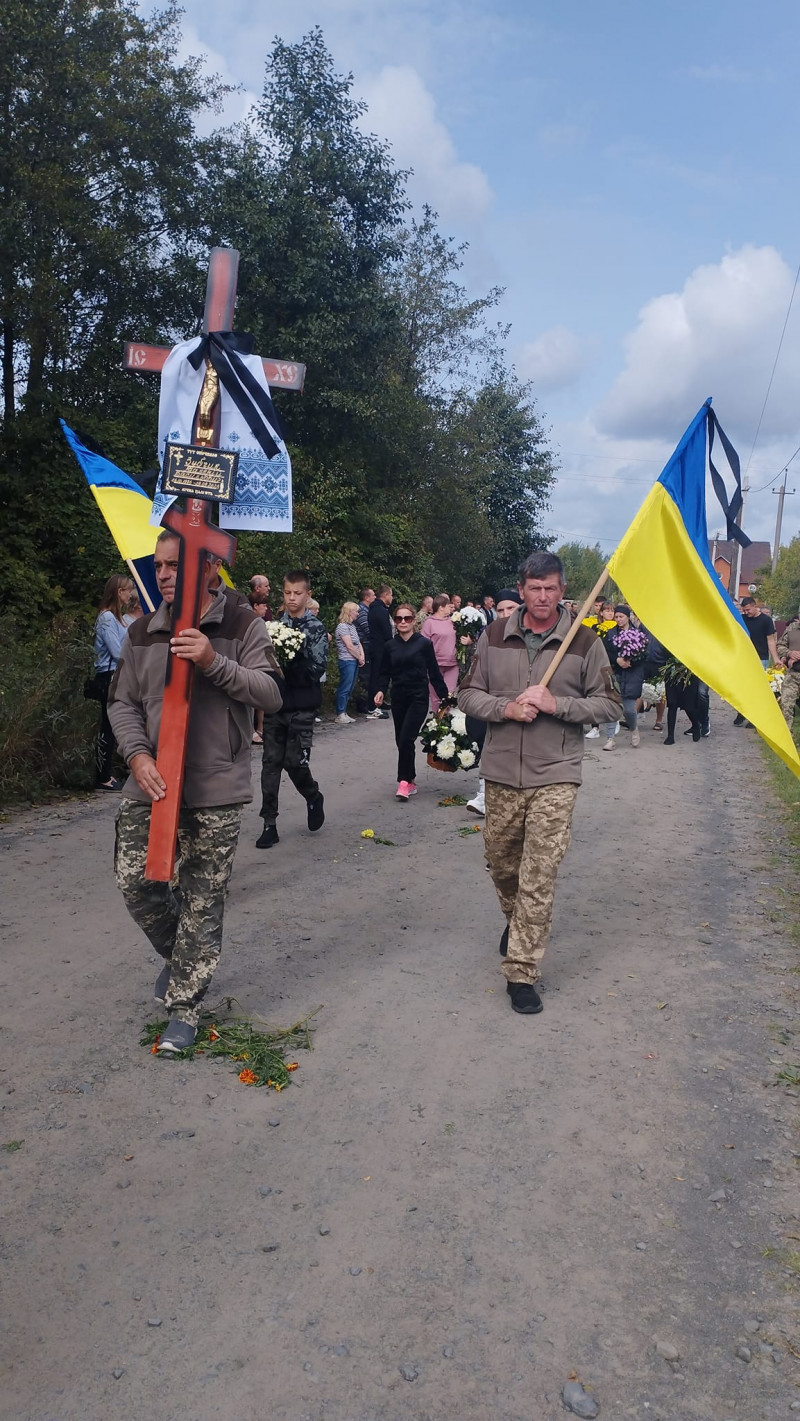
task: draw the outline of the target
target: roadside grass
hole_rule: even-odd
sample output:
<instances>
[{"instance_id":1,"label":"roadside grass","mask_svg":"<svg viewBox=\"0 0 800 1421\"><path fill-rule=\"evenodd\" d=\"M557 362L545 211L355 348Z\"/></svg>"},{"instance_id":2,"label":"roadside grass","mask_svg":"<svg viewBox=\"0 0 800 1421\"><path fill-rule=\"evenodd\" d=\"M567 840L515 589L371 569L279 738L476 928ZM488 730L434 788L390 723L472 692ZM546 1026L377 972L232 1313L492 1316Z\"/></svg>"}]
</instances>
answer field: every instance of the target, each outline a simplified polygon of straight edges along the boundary
<instances>
[{"instance_id":1,"label":"roadside grass","mask_svg":"<svg viewBox=\"0 0 800 1421\"><path fill-rule=\"evenodd\" d=\"M48 628L35 631L7 619L0 622L0 650L4 671L0 684L0 804L11 804L40 799L66 791L86 791L94 783L94 756L93 743L99 721L99 708L83 698L83 680L92 673L92 632L85 619L64 614L56 617Z\"/></svg>"},{"instance_id":2,"label":"roadside grass","mask_svg":"<svg viewBox=\"0 0 800 1421\"><path fill-rule=\"evenodd\" d=\"M785 901L785 908L776 916L795 945L800 947L800 892L798 888L800 861L800 781L762 741L763 752L773 784L785 838L785 847L773 866L784 870L781 888ZM800 1085L800 1064L792 1062L785 1064L776 1075L775 1084L795 1091ZM797 1003L800 991L797 980L800 975L800 960L788 969L794 980L793 985L785 989L793 1003ZM781 1045L792 1046L795 1034L792 1029L782 1028L776 1037ZM797 720L792 734L800 749ZM800 1262L800 1254L795 1256Z\"/></svg>"},{"instance_id":3,"label":"roadside grass","mask_svg":"<svg viewBox=\"0 0 800 1421\"><path fill-rule=\"evenodd\" d=\"M793 1275L800 1277L800 1251L788 1248L781 1249L770 1246L763 1251L763 1257L773 1261Z\"/></svg>"},{"instance_id":4,"label":"roadside grass","mask_svg":"<svg viewBox=\"0 0 800 1421\"><path fill-rule=\"evenodd\" d=\"M782 866L787 871L781 888L787 899L786 912L784 916L785 925L796 944L800 947L800 888L796 888L800 866L800 781L767 745L761 742L762 752L766 761L777 799L785 836L789 851L775 856L774 868ZM796 729L794 739L800 748L800 740ZM800 972L799 965L793 968L793 972Z\"/></svg>"}]
</instances>

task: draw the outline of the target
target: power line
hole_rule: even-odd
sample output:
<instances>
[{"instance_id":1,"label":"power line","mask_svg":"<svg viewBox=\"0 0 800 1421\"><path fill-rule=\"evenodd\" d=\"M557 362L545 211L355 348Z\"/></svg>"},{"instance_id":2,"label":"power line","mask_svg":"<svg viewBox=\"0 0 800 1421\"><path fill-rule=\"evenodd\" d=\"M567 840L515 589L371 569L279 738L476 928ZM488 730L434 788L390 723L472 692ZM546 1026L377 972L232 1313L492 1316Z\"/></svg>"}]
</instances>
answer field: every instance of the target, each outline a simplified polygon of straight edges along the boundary
<instances>
[{"instance_id":1,"label":"power line","mask_svg":"<svg viewBox=\"0 0 800 1421\"><path fill-rule=\"evenodd\" d=\"M633 485L652 486L652 479L628 478L622 475L613 475L607 476L587 474L582 474L575 472L564 473L560 472L555 476L557 482L568 480L593 483L606 482L626 485Z\"/></svg>"},{"instance_id":2,"label":"power line","mask_svg":"<svg viewBox=\"0 0 800 1421\"><path fill-rule=\"evenodd\" d=\"M800 265L798 265L786 315L780 337L776 354L753 442L744 473L747 474L757 442L775 374L797 287L800 276Z\"/></svg>"},{"instance_id":3,"label":"power line","mask_svg":"<svg viewBox=\"0 0 800 1421\"><path fill-rule=\"evenodd\" d=\"M580 451L572 451L560 449L557 452L565 457L574 457L586 461L600 460L622 462L626 464L642 464L654 467L663 468L663 461L653 459L631 458L623 459L624 456L608 454L608 455L584 453Z\"/></svg>"},{"instance_id":4,"label":"power line","mask_svg":"<svg viewBox=\"0 0 800 1421\"><path fill-rule=\"evenodd\" d=\"M789 466L800 452L800 447L799 445L790 458L777 474L771 478L768 482L758 488L750 492L757 493L769 487L787 471Z\"/></svg>"}]
</instances>

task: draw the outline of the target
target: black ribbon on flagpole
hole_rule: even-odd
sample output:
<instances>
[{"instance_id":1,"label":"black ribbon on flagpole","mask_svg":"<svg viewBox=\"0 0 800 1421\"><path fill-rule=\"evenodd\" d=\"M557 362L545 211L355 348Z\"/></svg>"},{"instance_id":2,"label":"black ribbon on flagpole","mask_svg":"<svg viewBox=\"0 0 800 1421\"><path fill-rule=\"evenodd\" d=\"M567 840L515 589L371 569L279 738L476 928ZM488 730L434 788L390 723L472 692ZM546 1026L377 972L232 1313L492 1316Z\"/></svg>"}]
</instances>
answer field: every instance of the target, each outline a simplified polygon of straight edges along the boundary
<instances>
[{"instance_id":1,"label":"black ribbon on flagpole","mask_svg":"<svg viewBox=\"0 0 800 1421\"><path fill-rule=\"evenodd\" d=\"M253 336L224 331L208 333L202 337L199 346L186 357L196 371L207 358L216 372L222 385L233 401L265 454L270 458L279 453L279 440L283 439L280 424L271 397L258 382L241 359L241 354L252 354Z\"/></svg>"},{"instance_id":2,"label":"black ribbon on flagpole","mask_svg":"<svg viewBox=\"0 0 800 1421\"><path fill-rule=\"evenodd\" d=\"M709 403L707 408L709 469L714 490L726 519L727 539L737 541L744 549L750 545L751 540L743 531L736 521L740 514L744 503L741 482L740 462L738 454L721 427L714 411ZM728 500L726 486L711 457L715 432L719 434L720 441L734 477L736 487L732 497Z\"/></svg>"}]
</instances>

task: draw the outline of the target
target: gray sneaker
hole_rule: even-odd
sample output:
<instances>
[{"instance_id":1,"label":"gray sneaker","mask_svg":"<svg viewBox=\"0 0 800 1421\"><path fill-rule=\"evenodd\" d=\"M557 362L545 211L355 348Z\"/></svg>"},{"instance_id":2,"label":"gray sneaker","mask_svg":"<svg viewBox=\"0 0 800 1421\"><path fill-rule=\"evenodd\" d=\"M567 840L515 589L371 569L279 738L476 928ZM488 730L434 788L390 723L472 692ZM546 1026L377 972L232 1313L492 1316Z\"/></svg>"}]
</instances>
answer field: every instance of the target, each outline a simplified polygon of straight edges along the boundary
<instances>
[{"instance_id":1,"label":"gray sneaker","mask_svg":"<svg viewBox=\"0 0 800 1421\"><path fill-rule=\"evenodd\" d=\"M160 972L156 981L153 994L155 1002L156 1001L164 1005L171 974L171 961L166 961L164 966Z\"/></svg>"},{"instance_id":2,"label":"gray sneaker","mask_svg":"<svg viewBox=\"0 0 800 1421\"><path fill-rule=\"evenodd\" d=\"M160 1039L157 1050L158 1054L179 1054L191 1047L194 1043L197 1032L195 1027L174 1017Z\"/></svg>"}]
</instances>

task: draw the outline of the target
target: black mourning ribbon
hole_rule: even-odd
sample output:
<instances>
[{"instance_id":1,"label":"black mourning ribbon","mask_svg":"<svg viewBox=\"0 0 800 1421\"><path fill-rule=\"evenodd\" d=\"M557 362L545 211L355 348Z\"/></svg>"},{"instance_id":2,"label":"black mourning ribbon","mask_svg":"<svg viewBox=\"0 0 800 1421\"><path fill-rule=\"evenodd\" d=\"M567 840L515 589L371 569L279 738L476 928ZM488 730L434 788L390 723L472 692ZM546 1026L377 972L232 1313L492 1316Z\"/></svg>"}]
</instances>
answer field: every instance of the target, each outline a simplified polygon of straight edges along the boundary
<instances>
[{"instance_id":1,"label":"black mourning ribbon","mask_svg":"<svg viewBox=\"0 0 800 1421\"><path fill-rule=\"evenodd\" d=\"M708 433L709 469L714 490L726 519L727 536L728 540L736 540L744 549L750 545L751 540L735 522L743 506L743 499L739 456L720 425L715 413L709 404L707 411ZM732 498L728 500L725 484L711 458L715 432L719 434L720 441L733 474L736 486Z\"/></svg>"},{"instance_id":2,"label":"black mourning ribbon","mask_svg":"<svg viewBox=\"0 0 800 1421\"><path fill-rule=\"evenodd\" d=\"M209 333L203 336L198 347L186 357L196 371L207 358L216 372L222 385L236 405L263 451L270 459L279 453L278 440L282 438L281 428L271 397L257 381L241 359L241 354L252 354L253 340L251 335L226 331Z\"/></svg>"}]
</instances>

